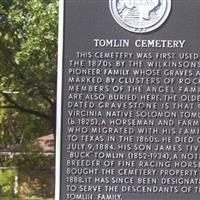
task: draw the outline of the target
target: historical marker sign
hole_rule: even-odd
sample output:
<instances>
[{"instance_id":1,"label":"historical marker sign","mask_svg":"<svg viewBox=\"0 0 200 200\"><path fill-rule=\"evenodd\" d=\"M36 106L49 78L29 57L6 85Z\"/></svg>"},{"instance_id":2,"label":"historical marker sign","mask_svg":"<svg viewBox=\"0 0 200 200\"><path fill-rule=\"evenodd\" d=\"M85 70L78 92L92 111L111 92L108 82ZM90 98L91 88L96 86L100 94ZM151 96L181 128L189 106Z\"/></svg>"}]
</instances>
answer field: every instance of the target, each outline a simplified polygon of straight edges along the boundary
<instances>
[{"instance_id":1,"label":"historical marker sign","mask_svg":"<svg viewBox=\"0 0 200 200\"><path fill-rule=\"evenodd\" d=\"M56 200L198 200L200 195L200 57L200 24L198 20L200 16L200 2L196 0L105 0L60 0L60 34L58 82L57 151Z\"/></svg>"}]
</instances>

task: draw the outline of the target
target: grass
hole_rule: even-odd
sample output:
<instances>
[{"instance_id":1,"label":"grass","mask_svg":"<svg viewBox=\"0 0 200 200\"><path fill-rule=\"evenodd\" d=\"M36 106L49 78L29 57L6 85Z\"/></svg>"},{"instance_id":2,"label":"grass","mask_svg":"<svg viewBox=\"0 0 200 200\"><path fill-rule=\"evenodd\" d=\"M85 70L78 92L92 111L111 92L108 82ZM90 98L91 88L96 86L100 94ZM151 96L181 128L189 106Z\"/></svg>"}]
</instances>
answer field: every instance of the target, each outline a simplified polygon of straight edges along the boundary
<instances>
[{"instance_id":1,"label":"grass","mask_svg":"<svg viewBox=\"0 0 200 200\"><path fill-rule=\"evenodd\" d=\"M0 196L0 200L55 200L52 198L46 198L32 197L13 197L9 196L11 197L7 196Z\"/></svg>"}]
</instances>

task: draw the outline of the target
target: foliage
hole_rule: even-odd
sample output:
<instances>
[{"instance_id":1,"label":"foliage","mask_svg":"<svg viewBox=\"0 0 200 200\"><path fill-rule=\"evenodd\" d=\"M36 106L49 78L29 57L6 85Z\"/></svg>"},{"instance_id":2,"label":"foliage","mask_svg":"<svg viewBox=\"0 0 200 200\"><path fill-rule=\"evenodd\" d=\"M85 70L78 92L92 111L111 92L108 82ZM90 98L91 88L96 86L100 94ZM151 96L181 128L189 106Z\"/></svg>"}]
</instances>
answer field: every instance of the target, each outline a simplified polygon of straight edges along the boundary
<instances>
[{"instance_id":1,"label":"foliage","mask_svg":"<svg viewBox=\"0 0 200 200\"><path fill-rule=\"evenodd\" d=\"M18 155L14 155L12 159L12 163L16 166L18 166L18 169L22 172L20 173L29 174L30 171L36 171L37 175L39 170L41 172L39 173L46 171L52 171L51 167L54 166L54 157L45 155L44 154L34 153L22 153Z\"/></svg>"},{"instance_id":2,"label":"foliage","mask_svg":"<svg viewBox=\"0 0 200 200\"><path fill-rule=\"evenodd\" d=\"M28 195L28 194L35 195L41 197L52 197L54 193L54 163L54 157L51 155L38 154L34 153L35 154L20 154L13 157L14 162L18 167L18 171L20 179L20 184L23 189L23 194Z\"/></svg>"},{"instance_id":3,"label":"foliage","mask_svg":"<svg viewBox=\"0 0 200 200\"><path fill-rule=\"evenodd\" d=\"M8 170L0 171L0 195L7 194L12 195L14 190L14 178L16 174L18 177L18 184L17 188L19 196L24 195L30 195L30 196L34 195L38 197L52 197L54 194L54 170L55 160L53 155L48 155L40 153L32 153L10 153L10 155L0 157L1 158L0 162L5 163L4 168ZM1 195L0 198L1 200Z\"/></svg>"},{"instance_id":4,"label":"foliage","mask_svg":"<svg viewBox=\"0 0 200 200\"><path fill-rule=\"evenodd\" d=\"M6 146L10 143L23 143L34 139L42 133L55 130L55 116L56 94L56 64L57 54L57 26L58 4L57 0L1 0L0 5L0 80L0 140L4 142L0 147Z\"/></svg>"},{"instance_id":5,"label":"foliage","mask_svg":"<svg viewBox=\"0 0 200 200\"><path fill-rule=\"evenodd\" d=\"M0 192L1 194L10 193L11 195L13 186L14 180L14 179L17 173L15 169L11 169L7 170L0 170Z\"/></svg>"}]
</instances>

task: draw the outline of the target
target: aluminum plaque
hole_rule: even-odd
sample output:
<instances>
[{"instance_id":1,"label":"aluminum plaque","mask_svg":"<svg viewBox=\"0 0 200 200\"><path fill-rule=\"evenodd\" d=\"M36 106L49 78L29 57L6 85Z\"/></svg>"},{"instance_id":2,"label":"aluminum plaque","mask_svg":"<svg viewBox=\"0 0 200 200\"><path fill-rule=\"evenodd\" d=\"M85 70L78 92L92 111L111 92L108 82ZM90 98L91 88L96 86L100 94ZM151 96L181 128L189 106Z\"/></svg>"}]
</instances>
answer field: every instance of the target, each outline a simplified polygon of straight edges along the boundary
<instances>
[{"instance_id":1,"label":"aluminum plaque","mask_svg":"<svg viewBox=\"0 0 200 200\"><path fill-rule=\"evenodd\" d=\"M200 195L200 50L200 24L198 20L200 16L200 1L194 0L188 1L182 0L65 0L60 0L59 62L58 75L57 119L56 188L56 200L198 200Z\"/></svg>"}]
</instances>

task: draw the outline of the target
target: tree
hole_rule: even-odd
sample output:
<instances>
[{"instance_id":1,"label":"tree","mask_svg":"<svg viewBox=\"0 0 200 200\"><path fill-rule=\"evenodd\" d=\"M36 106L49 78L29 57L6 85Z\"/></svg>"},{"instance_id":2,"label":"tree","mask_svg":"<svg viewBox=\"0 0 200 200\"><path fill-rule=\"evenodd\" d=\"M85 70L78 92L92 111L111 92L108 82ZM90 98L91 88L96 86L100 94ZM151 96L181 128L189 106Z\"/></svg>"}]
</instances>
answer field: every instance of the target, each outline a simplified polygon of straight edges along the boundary
<instances>
[{"instance_id":1,"label":"tree","mask_svg":"<svg viewBox=\"0 0 200 200\"><path fill-rule=\"evenodd\" d=\"M14 120L17 131L20 131L20 138L24 138L24 134L34 134L33 131L45 131L52 130L55 134L56 101L56 82L57 48L57 38L58 4L57 0L1 0L0 5L0 80L0 107L1 111L0 116L0 123L3 124L9 123L8 117L12 115L12 120ZM0 132L5 131L5 127L1 126ZM31 138L33 136L27 136Z\"/></svg>"}]
</instances>

